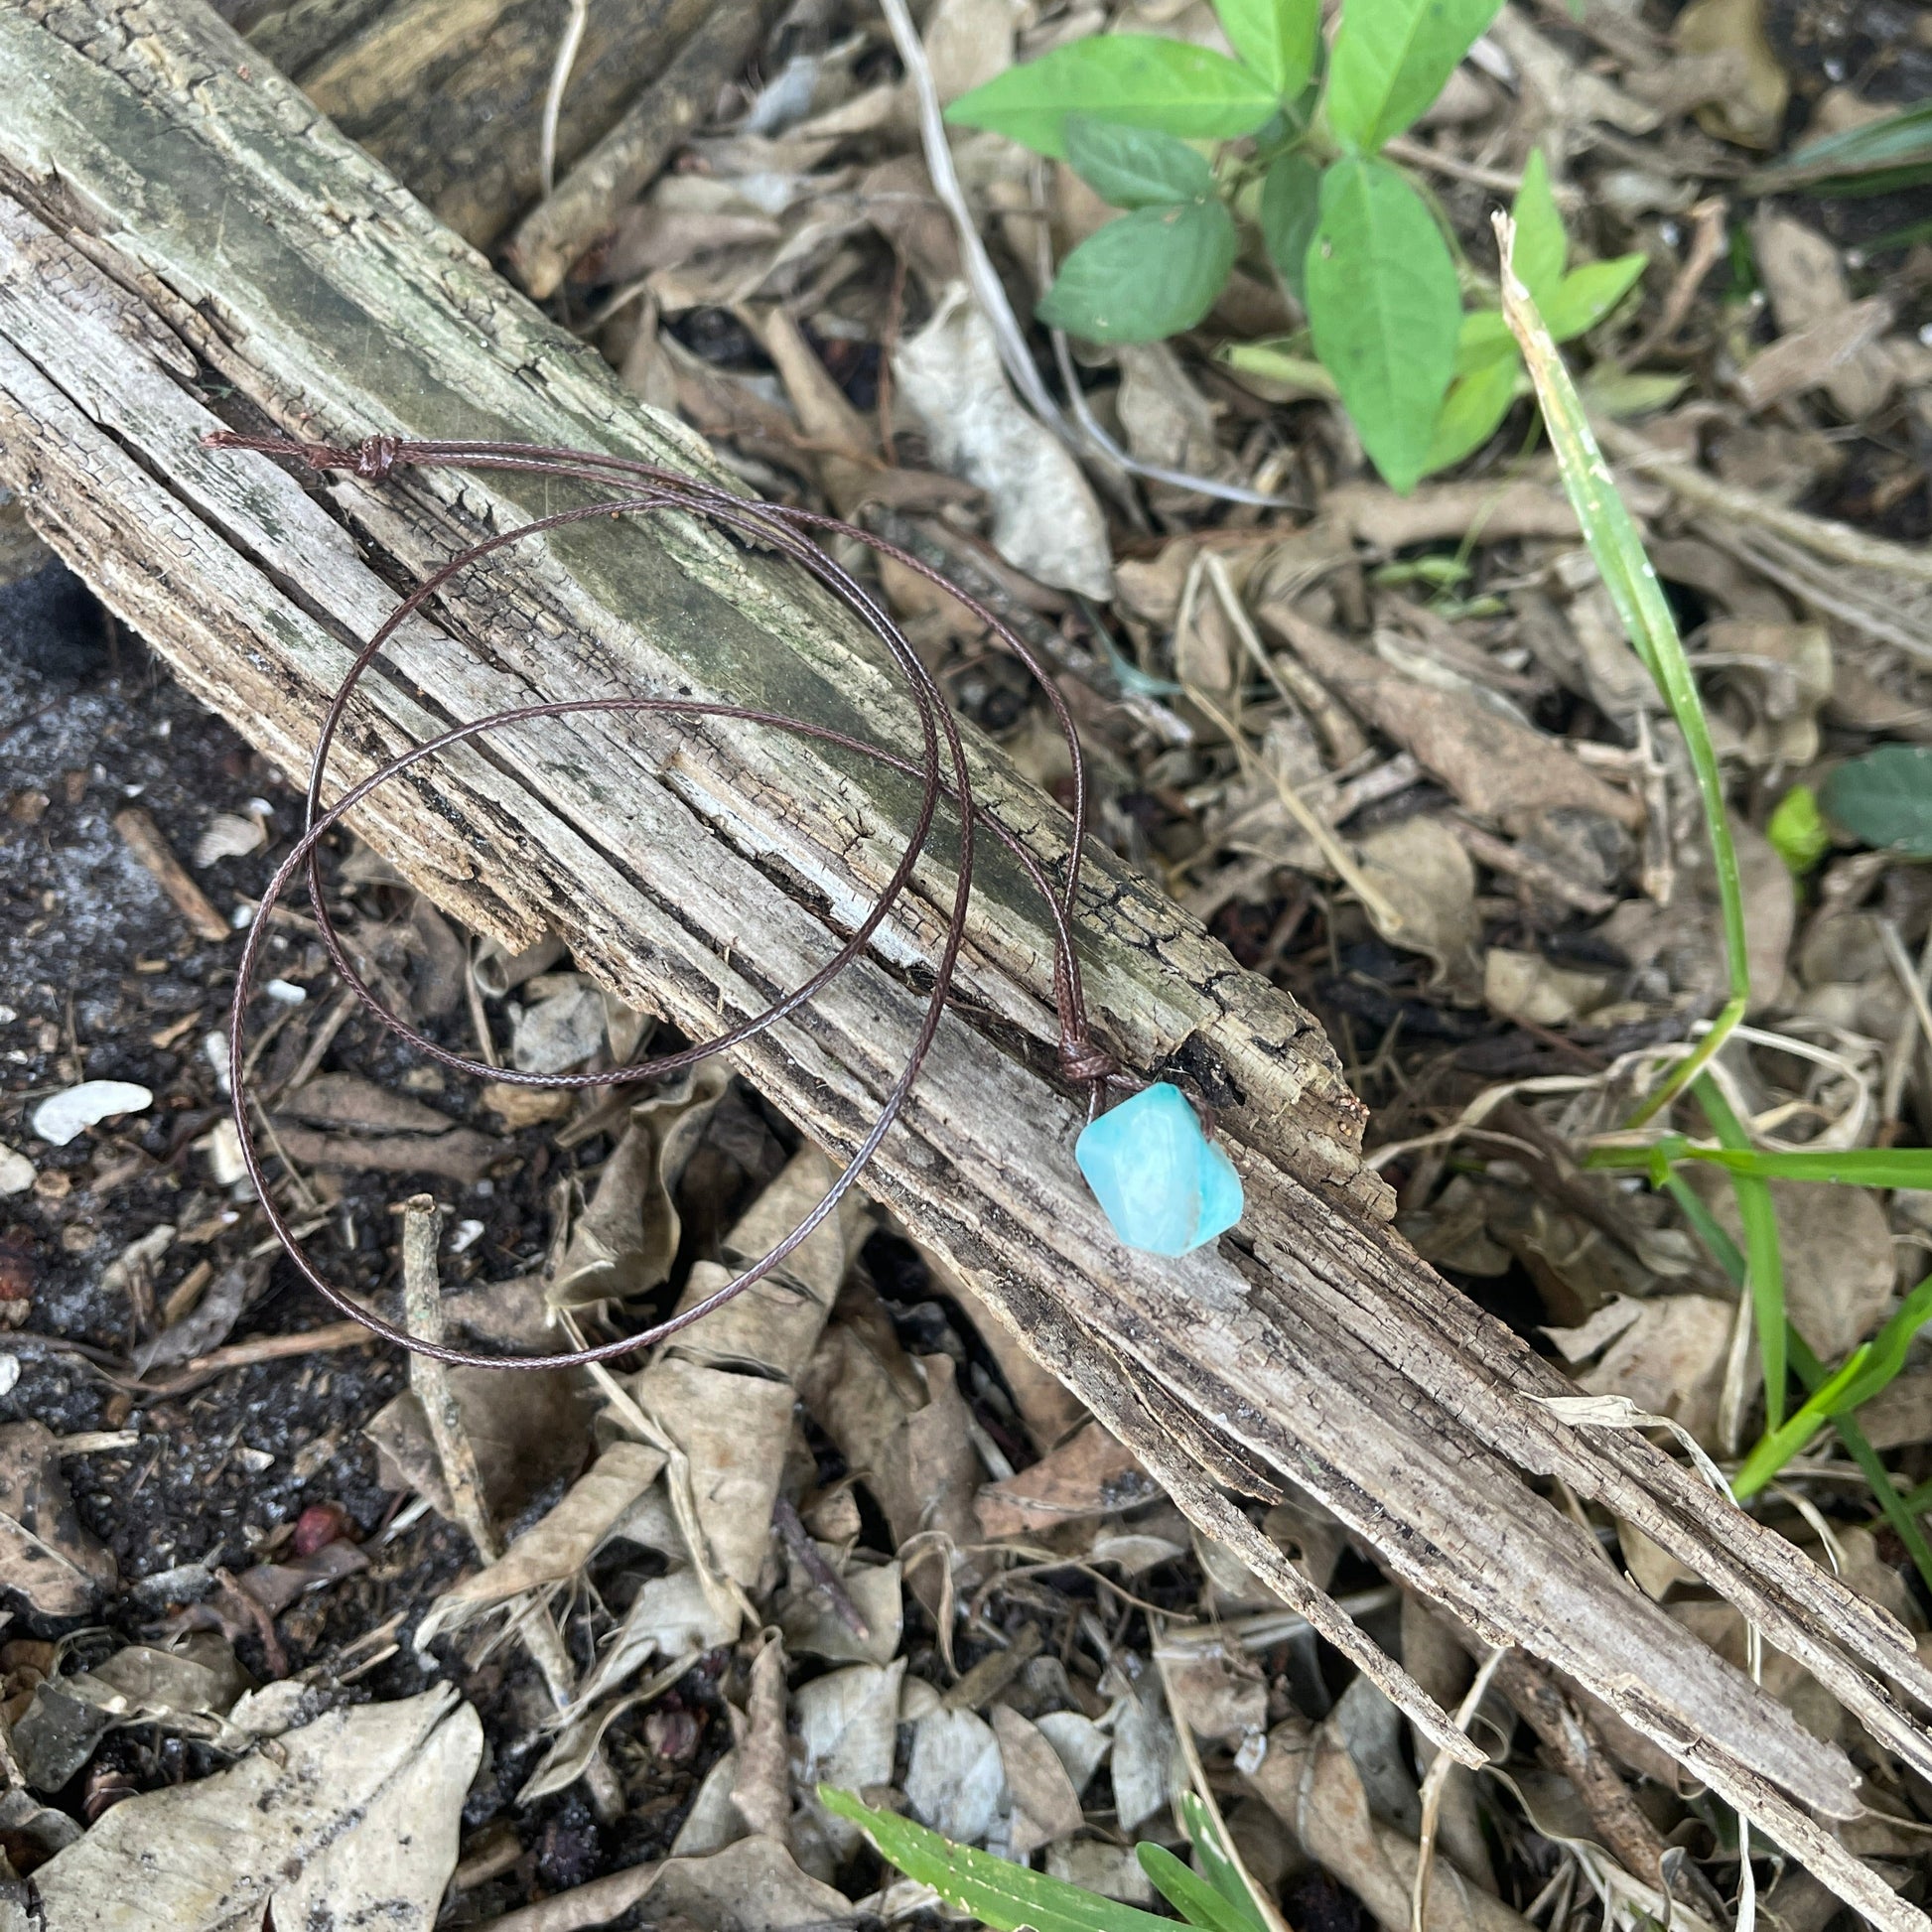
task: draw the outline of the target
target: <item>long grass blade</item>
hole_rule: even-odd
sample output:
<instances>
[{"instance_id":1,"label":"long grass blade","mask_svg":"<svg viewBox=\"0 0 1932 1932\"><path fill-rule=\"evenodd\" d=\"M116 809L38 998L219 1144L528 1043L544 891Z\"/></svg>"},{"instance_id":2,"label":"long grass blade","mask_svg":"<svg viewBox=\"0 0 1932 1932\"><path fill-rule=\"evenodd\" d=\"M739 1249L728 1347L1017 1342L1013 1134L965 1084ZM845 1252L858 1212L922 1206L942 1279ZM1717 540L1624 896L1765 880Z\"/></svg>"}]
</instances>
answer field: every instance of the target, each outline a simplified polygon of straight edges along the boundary
<instances>
[{"instance_id":1,"label":"long grass blade","mask_svg":"<svg viewBox=\"0 0 1932 1932\"><path fill-rule=\"evenodd\" d=\"M1786 1317L1783 1259L1775 1206L1767 1181L1754 1175L1733 1172L1730 1176L1745 1238L1746 1287L1751 1299L1763 1374L1767 1431L1775 1431L1785 1419ZM1724 1147L1749 1151L1749 1136L1714 1079L1701 1075L1692 1090Z\"/></svg>"},{"instance_id":2,"label":"long grass blade","mask_svg":"<svg viewBox=\"0 0 1932 1932\"><path fill-rule=\"evenodd\" d=\"M1567 492L1627 636L1677 722L1690 755L1711 841L1723 921L1730 997L1706 1035L1632 1117L1634 1126L1651 1118L1702 1071L1749 1006L1749 977L1741 880L1729 829L1720 767L1701 699L1669 608L1629 511L1618 493L1579 394L1534 302L1512 270L1513 222L1498 213L1503 314L1521 348L1539 399Z\"/></svg>"}]
</instances>

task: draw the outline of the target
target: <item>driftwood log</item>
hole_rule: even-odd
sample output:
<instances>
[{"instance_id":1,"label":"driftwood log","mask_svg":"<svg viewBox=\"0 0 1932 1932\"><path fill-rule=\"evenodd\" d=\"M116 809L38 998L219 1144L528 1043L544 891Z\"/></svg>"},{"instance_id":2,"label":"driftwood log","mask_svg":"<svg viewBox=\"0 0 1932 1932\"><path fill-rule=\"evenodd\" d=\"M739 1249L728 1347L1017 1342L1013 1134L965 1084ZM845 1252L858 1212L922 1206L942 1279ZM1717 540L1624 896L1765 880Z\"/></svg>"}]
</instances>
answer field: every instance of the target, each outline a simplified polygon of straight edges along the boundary
<instances>
[{"instance_id":1,"label":"driftwood log","mask_svg":"<svg viewBox=\"0 0 1932 1932\"><path fill-rule=\"evenodd\" d=\"M1175 1264L1121 1251L1073 1169L1076 1103L1051 1074L1047 928L1019 872L992 853L976 896L961 997L866 1184L1138 1452L1183 1508L1374 1673L1428 1736L1451 1735L1440 1711L1264 1541L1227 1494L1309 1490L1380 1552L1391 1572L1492 1644L1519 1646L1587 1688L1878 1925L1927 1927L1833 1832L1861 1808L1854 1765L1638 1592L1531 1478L1554 1478L1648 1534L1803 1664L1887 1752L1932 1778L1932 1682L1903 1629L1633 1432L1571 1420L1545 1405L1571 1385L1426 1267L1388 1225L1387 1189L1358 1161L1360 1113L1320 1033L1288 997L1246 972L1147 881L1096 858L1078 927L1103 1035L1137 1069L1177 1067L1211 1095L1252 1203L1239 1238ZM439 472L315 484L268 459L202 450L202 433L228 424L344 443L373 432L586 444L707 470L698 440L624 393L593 352L546 322L198 0L0 0L0 475L40 531L207 702L300 772L328 692L397 595L466 541L563 502L531 479ZM538 724L468 750L369 801L365 834L442 905L513 945L553 928L620 994L704 1036L807 976L891 869L913 794L889 771L781 734L626 720ZM399 635L346 731L338 782L448 723L534 699L664 689L786 711L896 746L915 742L907 708L874 647L791 571L689 525L565 533L498 553ZM937 859L872 958L735 1058L742 1072L830 1150L853 1148L903 1058L950 885ZM1065 821L984 742L973 742L975 789L1053 865Z\"/></svg>"}]
</instances>

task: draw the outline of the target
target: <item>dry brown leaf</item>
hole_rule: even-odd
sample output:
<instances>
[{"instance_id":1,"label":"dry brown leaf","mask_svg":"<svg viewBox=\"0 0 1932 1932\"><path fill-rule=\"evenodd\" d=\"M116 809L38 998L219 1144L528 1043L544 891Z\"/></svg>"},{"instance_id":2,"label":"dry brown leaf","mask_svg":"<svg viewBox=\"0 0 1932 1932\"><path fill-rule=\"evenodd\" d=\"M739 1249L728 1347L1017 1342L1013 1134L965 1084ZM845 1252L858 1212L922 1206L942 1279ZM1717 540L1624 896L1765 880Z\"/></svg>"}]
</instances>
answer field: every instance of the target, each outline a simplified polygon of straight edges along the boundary
<instances>
[{"instance_id":1,"label":"dry brown leaf","mask_svg":"<svg viewBox=\"0 0 1932 1932\"><path fill-rule=\"evenodd\" d=\"M47 1932L93 1932L110 1925L168 1926L175 1932L220 1932L262 1924L267 1910L284 1926L353 1922L425 1926L431 1923L456 1862L463 1801L482 1756L483 1730L474 1709L441 1686L419 1697L335 1712L282 1736L275 1747L208 1777L129 1798L105 1813L86 1835L34 1873Z\"/></svg>"},{"instance_id":2,"label":"dry brown leaf","mask_svg":"<svg viewBox=\"0 0 1932 1932\"><path fill-rule=\"evenodd\" d=\"M41 1423L30 1421L0 1426L0 1583L19 1592L35 1610L50 1616L79 1616L92 1608L102 1592L114 1588L118 1573L114 1556L79 1521L60 1467L61 1442Z\"/></svg>"},{"instance_id":3,"label":"dry brown leaf","mask_svg":"<svg viewBox=\"0 0 1932 1932\"><path fill-rule=\"evenodd\" d=\"M751 1830L783 1845L787 1842L791 1803L786 1727L785 1651L782 1639L774 1636L764 1642L752 1666L746 1725L737 1745L738 1769L732 1793L732 1803Z\"/></svg>"},{"instance_id":4,"label":"dry brown leaf","mask_svg":"<svg viewBox=\"0 0 1932 1932\"><path fill-rule=\"evenodd\" d=\"M1170 1624L1157 1645L1172 1710L1201 1738L1225 1742L1232 1748L1261 1735L1267 1723L1268 1685L1260 1667L1236 1643L1210 1628Z\"/></svg>"},{"instance_id":5,"label":"dry brown leaf","mask_svg":"<svg viewBox=\"0 0 1932 1932\"><path fill-rule=\"evenodd\" d=\"M1611 987L1609 975L1560 968L1539 954L1492 947L1485 952L1483 968L1483 999L1491 1010L1508 1018L1548 1028L1568 1026L1602 1005Z\"/></svg>"},{"instance_id":6,"label":"dry brown leaf","mask_svg":"<svg viewBox=\"0 0 1932 1932\"><path fill-rule=\"evenodd\" d=\"M487 1609L525 1591L567 1580L581 1571L602 1541L663 1468L663 1452L642 1444L621 1441L612 1445L548 1513L511 1543L499 1560L444 1591L421 1621L415 1640L417 1650L425 1649L436 1635L459 1628Z\"/></svg>"},{"instance_id":7,"label":"dry brown leaf","mask_svg":"<svg viewBox=\"0 0 1932 1932\"><path fill-rule=\"evenodd\" d=\"M934 464L986 490L993 509L992 544L1009 563L1043 583L1105 600L1112 592L1112 559L1104 516L1087 481L1064 446L1019 403L1008 384L990 327L961 287L945 297L923 332L901 346L893 361L902 397L925 427Z\"/></svg>"},{"instance_id":8,"label":"dry brown leaf","mask_svg":"<svg viewBox=\"0 0 1932 1932\"><path fill-rule=\"evenodd\" d=\"M788 1384L756 1376L732 1374L666 1355L632 1378L631 1390L640 1407L687 1456L698 1520L715 1569L749 1589L756 1584L769 1543L771 1516L792 1426L793 1392Z\"/></svg>"},{"instance_id":9,"label":"dry brown leaf","mask_svg":"<svg viewBox=\"0 0 1932 1932\"><path fill-rule=\"evenodd\" d=\"M849 1923L852 1904L841 1892L802 1871L781 1845L755 1834L702 1859L672 1859L658 1866L650 1891L653 1922L664 1922L678 1915L703 1932L789 1932L789 1928Z\"/></svg>"},{"instance_id":10,"label":"dry brown leaf","mask_svg":"<svg viewBox=\"0 0 1932 1932\"><path fill-rule=\"evenodd\" d=\"M673 1195L687 1160L729 1085L730 1071L717 1061L706 1061L670 1085L631 1105L625 1130L603 1170L590 1204L578 1218L548 1292L553 1306L571 1308L603 1300L623 1300L647 1293L667 1280L682 1230ZM601 1038L604 1024L601 1003L597 1013Z\"/></svg>"},{"instance_id":11,"label":"dry brown leaf","mask_svg":"<svg viewBox=\"0 0 1932 1932\"><path fill-rule=\"evenodd\" d=\"M1737 386L1747 405L1760 411L1783 399L1823 385L1886 332L1897 313L1893 300L1880 294L1853 304L1841 313L1784 336L1751 358L1740 373Z\"/></svg>"},{"instance_id":12,"label":"dry brown leaf","mask_svg":"<svg viewBox=\"0 0 1932 1932\"><path fill-rule=\"evenodd\" d=\"M1584 806L1631 827L1642 822L1642 805L1597 776L1562 743L1462 697L1424 686L1321 627L1278 610L1276 624L1303 662L1354 712L1411 753L1423 767L1438 776L1469 810L1511 828L1542 810L1557 806Z\"/></svg>"},{"instance_id":13,"label":"dry brown leaf","mask_svg":"<svg viewBox=\"0 0 1932 1932\"><path fill-rule=\"evenodd\" d=\"M1645 1411L1672 1417L1708 1448L1716 1446L1718 1411L1734 1312L1731 1305L1703 1296L1662 1296L1637 1304L1637 1313L1604 1351L1597 1364L1577 1379L1588 1395L1624 1395ZM1551 1330L1552 1338L1563 1344L1559 1331Z\"/></svg>"},{"instance_id":14,"label":"dry brown leaf","mask_svg":"<svg viewBox=\"0 0 1932 1932\"><path fill-rule=\"evenodd\" d=\"M1266 1755L1245 1779L1311 1858L1358 1895L1384 1927L1408 1928L1418 1857L1417 1845L1393 1826L1374 1818L1360 1774L1331 1722L1318 1727L1292 1718L1270 1731ZM1428 1932L1527 1932L1529 1921L1472 1883L1445 1860L1433 1871L1425 1923Z\"/></svg>"},{"instance_id":15,"label":"dry brown leaf","mask_svg":"<svg viewBox=\"0 0 1932 1932\"><path fill-rule=\"evenodd\" d=\"M1041 1847L1078 1832L1084 1821L1078 1794L1054 1746L1034 1724L1008 1706L996 1704L990 1714L1012 1799L1007 1855L1020 1861Z\"/></svg>"},{"instance_id":16,"label":"dry brown leaf","mask_svg":"<svg viewBox=\"0 0 1932 1932\"><path fill-rule=\"evenodd\" d=\"M1368 908L1380 934L1391 943L1431 958L1438 978L1459 983L1473 978L1480 919L1475 905L1476 874L1467 850L1438 815L1423 813L1373 828L1356 846L1361 872L1385 901L1394 917L1382 918L1372 900Z\"/></svg>"},{"instance_id":17,"label":"dry brown leaf","mask_svg":"<svg viewBox=\"0 0 1932 1932\"><path fill-rule=\"evenodd\" d=\"M1869 1189L1770 1180L1784 1262L1786 1307L1791 1322L1822 1361L1835 1365L1874 1332L1891 1307L1895 1286L1895 1260L1889 1224L1877 1194ZM1698 1173L1693 1182L1718 1221L1736 1241L1742 1238L1734 1192L1725 1175Z\"/></svg>"},{"instance_id":18,"label":"dry brown leaf","mask_svg":"<svg viewBox=\"0 0 1932 1932\"><path fill-rule=\"evenodd\" d=\"M1676 19L1675 38L1680 52L1692 56L1720 54L1731 56L1735 67L1733 83L1699 109L1698 118L1708 132L1753 149L1770 150L1778 145L1791 86L1765 36L1763 0L1693 0Z\"/></svg>"},{"instance_id":19,"label":"dry brown leaf","mask_svg":"<svg viewBox=\"0 0 1932 1932\"><path fill-rule=\"evenodd\" d=\"M448 1375L464 1429L475 1449L489 1513L499 1522L513 1519L542 1489L580 1469L587 1449L593 1398L585 1377L562 1370L505 1375L495 1370L454 1368ZM453 1508L418 1398L407 1390L377 1413L364 1432L377 1448L386 1487L415 1490L447 1518Z\"/></svg>"},{"instance_id":20,"label":"dry brown leaf","mask_svg":"<svg viewBox=\"0 0 1932 1932\"><path fill-rule=\"evenodd\" d=\"M1098 1422L1092 1422L1026 1471L980 1488L974 1505L981 1533L989 1538L1027 1535L1084 1518L1112 1514L1152 1500L1161 1492L1134 1455Z\"/></svg>"},{"instance_id":21,"label":"dry brown leaf","mask_svg":"<svg viewBox=\"0 0 1932 1932\"><path fill-rule=\"evenodd\" d=\"M1084 1405L1057 1378L1037 1362L1019 1337L944 1260L923 1247L920 1252L937 1286L958 1303L995 1361L1035 1449L1043 1455L1068 1437L1086 1416Z\"/></svg>"},{"instance_id":22,"label":"dry brown leaf","mask_svg":"<svg viewBox=\"0 0 1932 1932\"><path fill-rule=\"evenodd\" d=\"M1007 1777L998 1739L991 1726L971 1711L935 1704L916 1719L903 1788L910 1814L922 1824L959 1844L983 1845L993 1833L1009 1803Z\"/></svg>"},{"instance_id":23,"label":"dry brown leaf","mask_svg":"<svg viewBox=\"0 0 1932 1932\"><path fill-rule=\"evenodd\" d=\"M852 1261L872 1231L873 1218L862 1196L855 1191L846 1194L837 1211L765 1278L677 1337L675 1351L713 1367L750 1369L770 1378L793 1381L809 1360ZM734 1269L761 1260L826 1195L840 1169L820 1149L804 1145L723 1239L724 1260ZM713 1265L700 1263L679 1306L681 1311L724 1284L727 1277Z\"/></svg>"},{"instance_id":24,"label":"dry brown leaf","mask_svg":"<svg viewBox=\"0 0 1932 1932\"><path fill-rule=\"evenodd\" d=\"M1854 305L1842 256L1829 239L1773 206L1766 206L1751 226L1754 255L1781 337L1789 338L1842 327ZM1878 345L1867 345L1822 376L1824 388L1848 419L1858 422L1878 406L1895 375Z\"/></svg>"}]
</instances>

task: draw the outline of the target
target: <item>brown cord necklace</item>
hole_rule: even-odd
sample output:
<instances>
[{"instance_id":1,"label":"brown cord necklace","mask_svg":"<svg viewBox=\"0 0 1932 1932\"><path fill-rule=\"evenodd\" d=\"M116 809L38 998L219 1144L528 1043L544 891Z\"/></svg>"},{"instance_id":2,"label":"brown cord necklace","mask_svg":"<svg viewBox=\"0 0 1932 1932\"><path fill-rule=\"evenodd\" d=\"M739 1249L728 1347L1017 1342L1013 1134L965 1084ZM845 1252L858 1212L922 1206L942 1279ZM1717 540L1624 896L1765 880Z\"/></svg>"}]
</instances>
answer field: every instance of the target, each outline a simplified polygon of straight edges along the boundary
<instances>
[{"instance_id":1,"label":"brown cord necklace","mask_svg":"<svg viewBox=\"0 0 1932 1932\"><path fill-rule=\"evenodd\" d=\"M1012 852L1044 901L1053 930L1053 986L1061 1075L1088 1092L1088 1126L1075 1153L1116 1229L1130 1245L1180 1254L1238 1219L1240 1187L1225 1154L1208 1143L1177 1088L1134 1082L1091 1036L1071 926L1086 828L1085 759L1061 693L1033 650L996 615L912 554L859 527L806 509L762 503L645 462L565 448L494 442L414 442L376 435L353 449L218 432L204 439L208 446L295 457L315 471L343 470L381 483L398 468L445 466L539 473L599 484L621 493L526 523L464 549L403 599L355 657L334 695L312 758L303 834L267 885L244 943L227 1027L232 1099L243 1164L273 1230L305 1281L336 1309L400 1346L458 1365L538 1370L578 1365L642 1350L702 1318L776 1269L836 1210L903 1109L938 1030L966 932L977 831L984 826ZM322 940L343 982L380 1025L446 1067L483 1079L541 1088L583 1089L657 1080L753 1038L799 1009L865 951L906 887L925 848L942 796L952 801L960 819L957 882L920 1028L871 1129L820 1202L761 1258L704 1300L650 1327L589 1348L537 1356L494 1356L428 1341L375 1316L320 1274L269 1191L251 1125L243 1029L273 911L298 872L303 872ZM371 792L444 751L503 728L540 719L626 712L748 722L799 734L879 761L921 781L920 807L899 861L861 921L830 959L799 987L709 1041L597 1072L542 1074L475 1061L438 1044L383 1006L351 961L328 910L320 864L320 842ZM671 697L598 698L520 706L454 727L378 767L325 810L322 800L330 752L360 678L404 621L468 565L520 539L576 523L669 510L694 515L799 563L873 631L903 675L920 719L921 757L911 760L828 727L752 708ZM1067 748L1074 791L1067 862L1058 886L1016 834L973 796L963 743L940 688L889 613L813 537L849 537L940 587L997 636L1042 687ZM1184 1186L1173 1203L1173 1246L1131 1197L1153 1151L1154 1173L1173 1165L1170 1140L1199 1166L1186 1126L1207 1157L1188 1198ZM1116 1199L1114 1143L1139 1149L1126 1195ZM1109 1087L1139 1087L1130 1100L1102 1115L1101 1099Z\"/></svg>"}]
</instances>

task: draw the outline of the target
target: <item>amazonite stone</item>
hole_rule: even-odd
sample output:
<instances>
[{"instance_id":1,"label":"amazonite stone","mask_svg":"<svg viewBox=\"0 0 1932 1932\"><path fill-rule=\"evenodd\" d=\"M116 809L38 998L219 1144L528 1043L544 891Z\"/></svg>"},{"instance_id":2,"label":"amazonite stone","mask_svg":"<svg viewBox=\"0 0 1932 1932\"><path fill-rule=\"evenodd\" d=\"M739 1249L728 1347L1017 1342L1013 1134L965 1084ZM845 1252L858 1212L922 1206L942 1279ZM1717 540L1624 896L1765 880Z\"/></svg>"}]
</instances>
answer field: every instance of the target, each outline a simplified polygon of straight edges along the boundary
<instances>
[{"instance_id":1,"label":"amazonite stone","mask_svg":"<svg viewBox=\"0 0 1932 1932\"><path fill-rule=\"evenodd\" d=\"M1149 1086L1086 1126L1075 1146L1076 1161L1117 1235L1128 1246L1161 1256L1177 1257L1211 1240L1238 1222L1245 1207L1242 1183L1226 1153L1208 1140L1192 1107L1175 1085L1164 1082Z\"/></svg>"}]
</instances>

